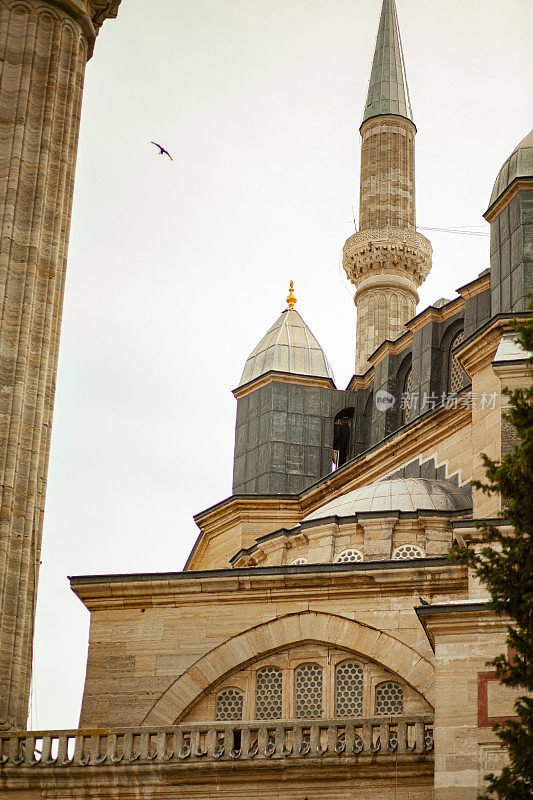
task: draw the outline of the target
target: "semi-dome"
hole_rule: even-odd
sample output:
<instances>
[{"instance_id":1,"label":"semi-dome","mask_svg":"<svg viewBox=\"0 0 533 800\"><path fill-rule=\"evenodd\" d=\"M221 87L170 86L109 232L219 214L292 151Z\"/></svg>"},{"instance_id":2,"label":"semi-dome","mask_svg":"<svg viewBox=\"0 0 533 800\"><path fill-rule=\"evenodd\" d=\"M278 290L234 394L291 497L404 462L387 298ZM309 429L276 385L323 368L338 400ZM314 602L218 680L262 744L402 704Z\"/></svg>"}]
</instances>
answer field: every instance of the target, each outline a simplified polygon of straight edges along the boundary
<instances>
[{"instance_id":1,"label":"semi-dome","mask_svg":"<svg viewBox=\"0 0 533 800\"><path fill-rule=\"evenodd\" d=\"M364 487L353 490L325 504L304 518L304 522L333 516L342 517L350 517L360 513L397 511L401 512L432 511L463 511L472 509L472 501L467 491L445 481L420 478L396 478L376 482Z\"/></svg>"},{"instance_id":2,"label":"semi-dome","mask_svg":"<svg viewBox=\"0 0 533 800\"><path fill-rule=\"evenodd\" d=\"M319 343L296 309L290 308L284 311L250 354L245 364L239 386L246 384L271 371L282 372L334 380L333 373L326 357Z\"/></svg>"},{"instance_id":3,"label":"semi-dome","mask_svg":"<svg viewBox=\"0 0 533 800\"><path fill-rule=\"evenodd\" d=\"M510 156L503 165L496 179L490 200L489 209L508 187L518 178L533 177L533 129L518 145Z\"/></svg>"}]
</instances>

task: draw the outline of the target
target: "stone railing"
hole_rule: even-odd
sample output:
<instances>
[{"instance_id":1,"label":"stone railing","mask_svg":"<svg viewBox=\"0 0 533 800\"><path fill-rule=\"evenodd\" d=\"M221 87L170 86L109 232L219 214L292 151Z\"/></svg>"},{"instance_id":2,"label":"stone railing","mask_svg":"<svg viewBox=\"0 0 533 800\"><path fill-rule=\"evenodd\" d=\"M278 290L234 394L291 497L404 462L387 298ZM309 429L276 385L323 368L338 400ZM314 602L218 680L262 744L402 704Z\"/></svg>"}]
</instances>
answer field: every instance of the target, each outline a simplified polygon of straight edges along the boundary
<instances>
[{"instance_id":1,"label":"stone railing","mask_svg":"<svg viewBox=\"0 0 533 800\"><path fill-rule=\"evenodd\" d=\"M433 748L433 718L429 716L412 717L260 722L197 723L170 728L132 728L9 733L0 734L0 770L27 767L53 768L104 765L127 765L133 763L166 763L181 764L211 761L239 761L328 757L388 756L395 757L401 754L428 754Z\"/></svg>"}]
</instances>

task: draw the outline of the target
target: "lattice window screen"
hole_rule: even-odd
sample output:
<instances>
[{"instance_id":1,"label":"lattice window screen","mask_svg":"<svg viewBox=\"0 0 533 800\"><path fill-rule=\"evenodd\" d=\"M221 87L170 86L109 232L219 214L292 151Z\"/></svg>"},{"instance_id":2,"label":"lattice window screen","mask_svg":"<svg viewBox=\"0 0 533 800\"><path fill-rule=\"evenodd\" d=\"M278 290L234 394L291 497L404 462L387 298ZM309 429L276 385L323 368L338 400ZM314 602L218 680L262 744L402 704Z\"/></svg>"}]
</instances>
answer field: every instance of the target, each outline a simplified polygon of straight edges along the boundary
<instances>
[{"instance_id":1,"label":"lattice window screen","mask_svg":"<svg viewBox=\"0 0 533 800\"><path fill-rule=\"evenodd\" d=\"M460 331L451 342L449 356L449 384L448 388L450 392L459 392L463 387L464 373L452 352L453 348L463 342L464 338L464 331Z\"/></svg>"},{"instance_id":2,"label":"lattice window screen","mask_svg":"<svg viewBox=\"0 0 533 800\"><path fill-rule=\"evenodd\" d=\"M282 670L273 666L267 666L257 672L256 681L256 719L280 719L282 715Z\"/></svg>"},{"instance_id":3,"label":"lattice window screen","mask_svg":"<svg viewBox=\"0 0 533 800\"><path fill-rule=\"evenodd\" d=\"M363 562L363 556L361 552L355 549L347 549L338 554L335 558L335 563Z\"/></svg>"},{"instance_id":4,"label":"lattice window screen","mask_svg":"<svg viewBox=\"0 0 533 800\"><path fill-rule=\"evenodd\" d=\"M242 691L232 688L228 688L218 693L216 699L216 720L241 720L243 715L243 707L244 695Z\"/></svg>"},{"instance_id":5,"label":"lattice window screen","mask_svg":"<svg viewBox=\"0 0 533 800\"><path fill-rule=\"evenodd\" d=\"M355 717L362 715L363 707L363 669L361 665L355 662L348 661L337 665L336 670L335 697L335 710L336 716Z\"/></svg>"},{"instance_id":6,"label":"lattice window screen","mask_svg":"<svg viewBox=\"0 0 533 800\"><path fill-rule=\"evenodd\" d=\"M409 544L405 544L400 546L395 549L392 555L393 560L406 560L424 558L425 554L421 548L415 545Z\"/></svg>"},{"instance_id":7,"label":"lattice window screen","mask_svg":"<svg viewBox=\"0 0 533 800\"><path fill-rule=\"evenodd\" d=\"M403 688L398 684L394 682L386 682L376 686L376 715L390 716L403 714Z\"/></svg>"},{"instance_id":8,"label":"lattice window screen","mask_svg":"<svg viewBox=\"0 0 533 800\"><path fill-rule=\"evenodd\" d=\"M295 716L298 718L314 718L321 717L323 712L323 703L322 699L323 689L322 669L318 664L309 663L300 665L295 671L295 687L296 701Z\"/></svg>"}]
</instances>

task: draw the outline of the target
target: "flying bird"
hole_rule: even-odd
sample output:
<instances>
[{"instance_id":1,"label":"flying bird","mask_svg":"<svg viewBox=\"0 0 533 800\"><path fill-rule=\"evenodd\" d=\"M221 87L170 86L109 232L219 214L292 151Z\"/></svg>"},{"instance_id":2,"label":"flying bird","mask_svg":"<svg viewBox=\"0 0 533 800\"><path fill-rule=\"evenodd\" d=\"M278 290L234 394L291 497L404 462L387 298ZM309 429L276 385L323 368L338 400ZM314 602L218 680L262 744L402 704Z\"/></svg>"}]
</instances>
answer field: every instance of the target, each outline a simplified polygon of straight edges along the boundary
<instances>
[{"instance_id":1,"label":"flying bird","mask_svg":"<svg viewBox=\"0 0 533 800\"><path fill-rule=\"evenodd\" d=\"M162 146L158 143L154 141L151 141L152 144L159 148L159 154L162 155L166 155L171 159L169 160L173 160L173 159L169 152Z\"/></svg>"}]
</instances>

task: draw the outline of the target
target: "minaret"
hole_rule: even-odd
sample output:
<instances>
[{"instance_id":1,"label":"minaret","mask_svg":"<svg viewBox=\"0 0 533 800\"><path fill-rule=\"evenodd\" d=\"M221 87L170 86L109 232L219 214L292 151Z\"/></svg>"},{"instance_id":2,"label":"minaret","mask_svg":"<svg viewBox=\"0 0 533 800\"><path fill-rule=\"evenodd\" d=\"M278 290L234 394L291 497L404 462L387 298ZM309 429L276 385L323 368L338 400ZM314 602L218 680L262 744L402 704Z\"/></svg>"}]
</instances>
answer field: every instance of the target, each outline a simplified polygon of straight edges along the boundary
<instances>
[{"instance_id":1,"label":"minaret","mask_svg":"<svg viewBox=\"0 0 533 800\"><path fill-rule=\"evenodd\" d=\"M0 351L0 729L26 727L30 680L35 603L40 557L43 516L69 232L85 64L90 57L99 28L107 17L115 17L121 0L2 0L0 7L0 105Z\"/></svg>"},{"instance_id":2,"label":"minaret","mask_svg":"<svg viewBox=\"0 0 533 800\"><path fill-rule=\"evenodd\" d=\"M395 0L383 0L375 51L362 125L359 231L348 239L343 250L343 266L349 278L356 286L355 302L357 307L356 358L356 374L363 374L369 367L368 358L384 340L396 338L407 321L415 315L418 298L417 289L430 271L432 249L429 241L415 230L414 138L416 131L412 116L396 9Z\"/></svg>"}]
</instances>

